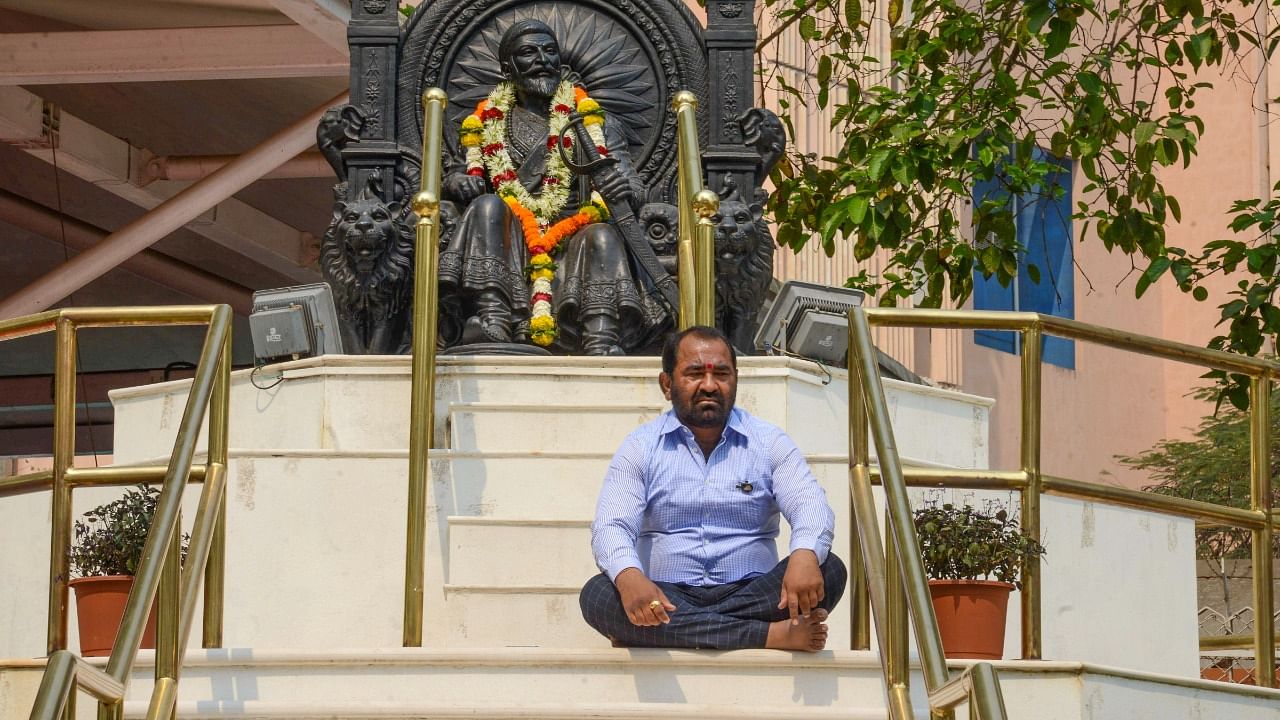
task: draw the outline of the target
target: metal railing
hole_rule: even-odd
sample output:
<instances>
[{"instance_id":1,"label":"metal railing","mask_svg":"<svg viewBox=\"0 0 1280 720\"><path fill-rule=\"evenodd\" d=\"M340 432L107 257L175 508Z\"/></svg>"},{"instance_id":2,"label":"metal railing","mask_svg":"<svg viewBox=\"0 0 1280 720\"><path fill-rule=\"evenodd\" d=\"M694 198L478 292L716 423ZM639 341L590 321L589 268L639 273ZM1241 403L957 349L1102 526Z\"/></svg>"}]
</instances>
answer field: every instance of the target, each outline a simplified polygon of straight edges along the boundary
<instances>
[{"instance_id":1,"label":"metal railing","mask_svg":"<svg viewBox=\"0 0 1280 720\"><path fill-rule=\"evenodd\" d=\"M679 91L672 97L677 123L678 159L678 257L680 300L678 327L682 330L694 325L711 326L715 324L714 236L715 226L712 218L719 211L720 197L704 186L696 116L697 100L693 92Z\"/></svg>"},{"instance_id":2,"label":"metal railing","mask_svg":"<svg viewBox=\"0 0 1280 720\"><path fill-rule=\"evenodd\" d=\"M202 578L204 583L203 646L221 646L225 539L225 477L227 460L231 345L231 309L226 305L56 310L0 322L0 341L51 331L56 333L53 470L0 479L0 497L52 489L52 517L47 664L31 717L40 720L74 716L76 686L99 699L99 717L106 720L121 718L123 697L153 604L159 598L155 682L147 720L171 717L180 671ZM208 324L208 330L168 465L75 468L75 397L77 329L88 327ZM104 672L66 649L69 563L73 488L158 483L163 485L120 627ZM187 558L181 560L181 501L187 482L203 482ZM209 417L206 461L203 466L193 465L197 440L207 411Z\"/></svg>"},{"instance_id":3,"label":"metal railing","mask_svg":"<svg viewBox=\"0 0 1280 720\"><path fill-rule=\"evenodd\" d=\"M878 628L891 699L899 695L909 708L906 692L907 608L914 627L931 702L954 699L957 680L948 681L906 494L906 486L1012 490L1021 494L1021 523L1024 534L1039 540L1041 496L1045 493L1191 518L1199 522L1247 529L1252 532L1253 607L1273 608L1271 548L1280 520L1273 511L1270 470L1270 392L1280 364L1036 313L874 308L850 311L850 480L858 528L853 556L862 559L866 581L855 589L869 595ZM1041 463L1041 342L1046 333L1146 355L1244 375L1250 380L1251 497L1248 509L1045 475ZM871 325L1009 331L1021 333L1021 426L1020 469L1015 471L903 468L896 453L870 334ZM1259 612L1252 636L1201 637L1201 649L1253 646L1260 685L1274 687L1276 638L1273 615ZM1021 599L1022 657L1035 660L1042 657L1041 566L1035 558L1024 568ZM890 524L888 561L880 546L870 488L877 476L884 487ZM854 617L855 647L868 647L870 634L865 617ZM877 448L879 470L869 463L868 424ZM981 686L979 664L970 669L975 689Z\"/></svg>"},{"instance_id":4,"label":"metal railing","mask_svg":"<svg viewBox=\"0 0 1280 720\"><path fill-rule=\"evenodd\" d=\"M429 451L433 445L439 256L443 113L448 103L447 93L438 88L431 88L423 93L424 129L420 190L413 199L413 208L418 217L416 237L408 500L402 643L406 647L421 647L423 637L427 487L429 483ZM680 303L678 325L682 329L694 324L713 325L715 321L714 256L714 216L719 210L720 196L704 187L696 119L696 95L683 90L672 97L678 132L678 191L679 225L678 262L682 268L694 267L694 272L679 272Z\"/></svg>"},{"instance_id":5,"label":"metal railing","mask_svg":"<svg viewBox=\"0 0 1280 720\"><path fill-rule=\"evenodd\" d=\"M990 663L975 663L953 679L948 670L929 592L902 468L896 446L866 312L857 307L849 313L849 444L850 490L855 533L851 538L855 585L859 598L867 597L874 616L891 720L910 720L915 717L910 703L907 622L913 625L932 715L948 714L958 705L968 701L972 719L1004 720L1007 716L998 678ZM876 445L881 479L884 490L888 530L882 543L873 495L868 433ZM854 644L866 646L869 629L864 618L854 617ZM865 601L853 605L866 608Z\"/></svg>"},{"instance_id":6,"label":"metal railing","mask_svg":"<svg viewBox=\"0 0 1280 720\"><path fill-rule=\"evenodd\" d=\"M438 265L439 259L443 113L447 103L447 94L439 88L431 88L423 93L424 132L419 193L413 199L413 208L419 219L416 225L409 468L403 634L403 646L421 648L423 631L427 495L429 476L428 452L433 445L436 343L438 316Z\"/></svg>"}]
</instances>

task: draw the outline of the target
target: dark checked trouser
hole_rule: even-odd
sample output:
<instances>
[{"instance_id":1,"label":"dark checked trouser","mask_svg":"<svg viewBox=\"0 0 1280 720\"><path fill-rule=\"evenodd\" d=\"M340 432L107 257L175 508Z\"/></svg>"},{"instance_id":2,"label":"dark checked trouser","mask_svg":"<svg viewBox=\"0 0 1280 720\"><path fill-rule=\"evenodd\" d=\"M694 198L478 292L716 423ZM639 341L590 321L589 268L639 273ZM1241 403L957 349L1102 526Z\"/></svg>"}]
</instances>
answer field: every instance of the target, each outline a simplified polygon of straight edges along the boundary
<instances>
[{"instance_id":1,"label":"dark checked trouser","mask_svg":"<svg viewBox=\"0 0 1280 720\"><path fill-rule=\"evenodd\" d=\"M784 558L769 573L734 583L704 587L663 582L656 583L678 609L670 615L670 623L651 628L633 625L622 606L619 594L611 580L603 573L591 578L580 593L580 603L585 621L603 635L620 644L632 647L666 647L670 648L735 649L764 648L770 623L790 617L788 609L777 609L788 559ZM840 601L847 579L847 571L842 561L832 552L821 566L824 579L824 599L818 606L829 611Z\"/></svg>"}]
</instances>

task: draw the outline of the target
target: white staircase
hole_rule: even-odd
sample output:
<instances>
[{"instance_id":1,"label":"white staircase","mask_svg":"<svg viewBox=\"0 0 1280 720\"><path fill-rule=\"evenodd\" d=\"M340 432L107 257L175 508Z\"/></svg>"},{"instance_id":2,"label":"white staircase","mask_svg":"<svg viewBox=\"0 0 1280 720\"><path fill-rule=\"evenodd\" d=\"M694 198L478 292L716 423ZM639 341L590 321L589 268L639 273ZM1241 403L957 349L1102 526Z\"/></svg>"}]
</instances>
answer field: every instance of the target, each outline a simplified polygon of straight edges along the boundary
<instances>
[{"instance_id":1,"label":"white staircase","mask_svg":"<svg viewBox=\"0 0 1280 720\"><path fill-rule=\"evenodd\" d=\"M849 652L848 604L833 616L830 650L814 655L770 651L708 652L613 649L581 620L576 592L595 570L589 550L589 522L609 458L628 431L663 412L656 359L468 358L441 362L428 506L425 648L401 648L410 367L406 358L327 357L285 364L282 384L262 391L240 373L233 382L224 650L190 651L181 680L178 713L181 718L745 718L886 718L879 664L873 652ZM1011 717L1072 720L1112 718L1273 718L1280 692L1235 689L1186 677L1146 675L1088 664L1007 662L999 664ZM837 552L848 558L845 381L839 370L831 381L810 362L750 357L742 360L738 404L787 429L805 454L837 513ZM937 389L890 382L889 403L906 462L961 467L986 467L988 400ZM0 553L0 617L0 720L25 718L39 678L39 662L2 660L43 654L43 624L4 615L9 599L42 597L47 556L22 562ZM170 448L188 384L177 382L115 392L117 463L152 461ZM47 534L47 519L27 505L0 504L0 531L31 538ZM129 689L126 716L141 717L151 690L149 653L144 653ZM80 490L75 505L86 509L111 491ZM1186 643L1174 632L1163 647L1140 650L1154 657ZM1069 553L1059 548L1049 563L1076 566ZM926 717L918 676L913 680L919 717ZM92 718L94 705L83 697L77 715ZM1066 627L1062 636L1080 637L1080 627ZM1016 647L1016 611L1009 643Z\"/></svg>"}]
</instances>

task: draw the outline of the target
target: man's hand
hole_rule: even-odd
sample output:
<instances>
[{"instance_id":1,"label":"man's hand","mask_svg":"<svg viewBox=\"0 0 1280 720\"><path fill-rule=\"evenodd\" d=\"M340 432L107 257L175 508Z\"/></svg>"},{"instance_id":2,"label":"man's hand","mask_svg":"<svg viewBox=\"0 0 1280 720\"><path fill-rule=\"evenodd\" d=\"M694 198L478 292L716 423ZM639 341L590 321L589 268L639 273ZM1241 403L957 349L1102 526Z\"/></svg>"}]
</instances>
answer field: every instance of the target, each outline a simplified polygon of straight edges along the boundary
<instances>
[{"instance_id":1,"label":"man's hand","mask_svg":"<svg viewBox=\"0 0 1280 720\"><path fill-rule=\"evenodd\" d=\"M632 623L638 626L656 626L671 621L668 613L676 611L676 606L672 604L659 587L645 576L643 572L634 567L625 569L616 576L614 581L619 593L623 607ZM654 601L658 602L657 606L653 605Z\"/></svg>"},{"instance_id":2,"label":"man's hand","mask_svg":"<svg viewBox=\"0 0 1280 720\"><path fill-rule=\"evenodd\" d=\"M808 616L811 611L818 608L818 604L825 596L823 577L816 554L810 549L797 549L790 556L783 580L778 609L787 608L793 625L799 624L801 616Z\"/></svg>"}]
</instances>

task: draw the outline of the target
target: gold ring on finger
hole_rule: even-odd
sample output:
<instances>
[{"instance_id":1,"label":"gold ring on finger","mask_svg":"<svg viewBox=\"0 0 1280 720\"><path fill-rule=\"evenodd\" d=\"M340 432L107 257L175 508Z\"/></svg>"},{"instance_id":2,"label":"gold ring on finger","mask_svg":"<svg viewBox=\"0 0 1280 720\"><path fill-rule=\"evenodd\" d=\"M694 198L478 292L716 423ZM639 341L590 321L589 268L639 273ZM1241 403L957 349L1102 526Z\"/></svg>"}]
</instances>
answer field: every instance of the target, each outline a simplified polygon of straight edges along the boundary
<instances>
[{"instance_id":1,"label":"gold ring on finger","mask_svg":"<svg viewBox=\"0 0 1280 720\"><path fill-rule=\"evenodd\" d=\"M658 600L652 600L648 605L649 608L655 610L659 609L661 606L661 602Z\"/></svg>"}]
</instances>

